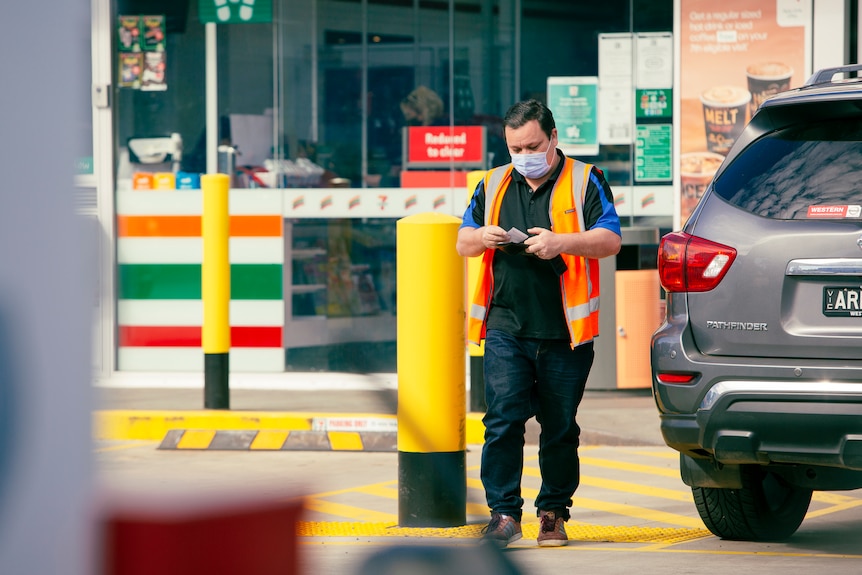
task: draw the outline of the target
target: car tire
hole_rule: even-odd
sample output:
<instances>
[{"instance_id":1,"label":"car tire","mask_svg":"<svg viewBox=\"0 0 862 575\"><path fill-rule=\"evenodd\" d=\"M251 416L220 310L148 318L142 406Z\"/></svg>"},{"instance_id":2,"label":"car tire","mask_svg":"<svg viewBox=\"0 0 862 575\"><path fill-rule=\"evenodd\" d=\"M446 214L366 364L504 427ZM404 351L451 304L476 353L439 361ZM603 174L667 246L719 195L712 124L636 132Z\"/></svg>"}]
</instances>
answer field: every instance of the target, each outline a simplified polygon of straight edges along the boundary
<instances>
[{"instance_id":1,"label":"car tire","mask_svg":"<svg viewBox=\"0 0 862 575\"><path fill-rule=\"evenodd\" d=\"M808 509L813 490L790 485L776 474L756 465L742 466L742 489L691 487L699 515L708 529L715 535L724 539L754 541L774 541L788 538L798 529Z\"/></svg>"}]
</instances>

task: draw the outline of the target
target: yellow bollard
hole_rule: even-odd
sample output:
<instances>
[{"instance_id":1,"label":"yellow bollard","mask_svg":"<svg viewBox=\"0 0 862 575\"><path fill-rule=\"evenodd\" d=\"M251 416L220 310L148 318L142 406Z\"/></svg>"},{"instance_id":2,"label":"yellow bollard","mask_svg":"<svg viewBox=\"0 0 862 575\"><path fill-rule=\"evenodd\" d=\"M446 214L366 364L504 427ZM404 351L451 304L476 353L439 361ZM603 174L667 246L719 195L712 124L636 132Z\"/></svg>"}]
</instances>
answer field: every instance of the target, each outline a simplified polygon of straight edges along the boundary
<instances>
[{"instance_id":1,"label":"yellow bollard","mask_svg":"<svg viewBox=\"0 0 862 575\"><path fill-rule=\"evenodd\" d=\"M209 174L201 176L201 186L203 198L202 232L203 250L202 277L203 324L202 329L202 343L204 354L204 388L205 408L216 409L229 409L229 353L231 344L229 315L230 295L229 222L229 177L224 174Z\"/></svg>"},{"instance_id":2,"label":"yellow bollard","mask_svg":"<svg viewBox=\"0 0 862 575\"><path fill-rule=\"evenodd\" d=\"M399 465L399 525L407 527L448 527L466 524L466 406L464 349L466 342L466 323L464 291L464 262L455 249L460 219L439 213L425 213L403 218L397 222L397 335L398 405L397 413Z\"/></svg>"}]
</instances>

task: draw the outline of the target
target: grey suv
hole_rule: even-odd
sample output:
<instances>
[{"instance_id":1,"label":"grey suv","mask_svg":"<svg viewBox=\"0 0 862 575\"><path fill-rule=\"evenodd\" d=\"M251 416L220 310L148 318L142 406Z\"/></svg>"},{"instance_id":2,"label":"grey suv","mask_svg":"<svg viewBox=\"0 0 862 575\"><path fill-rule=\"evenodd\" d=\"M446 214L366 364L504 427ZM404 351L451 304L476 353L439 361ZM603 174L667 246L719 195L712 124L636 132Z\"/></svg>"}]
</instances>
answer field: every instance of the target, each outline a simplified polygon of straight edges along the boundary
<instances>
[{"instance_id":1,"label":"grey suv","mask_svg":"<svg viewBox=\"0 0 862 575\"><path fill-rule=\"evenodd\" d=\"M761 104L681 231L664 235L659 248L659 275L667 296L666 318L651 340L651 358L654 394L666 443L680 452L681 479L691 487L698 512L708 529L719 537L741 540L777 540L789 537L801 526L814 490L846 490L862 487L862 79L851 78L862 64L819 71L802 87L776 95Z\"/></svg>"}]
</instances>

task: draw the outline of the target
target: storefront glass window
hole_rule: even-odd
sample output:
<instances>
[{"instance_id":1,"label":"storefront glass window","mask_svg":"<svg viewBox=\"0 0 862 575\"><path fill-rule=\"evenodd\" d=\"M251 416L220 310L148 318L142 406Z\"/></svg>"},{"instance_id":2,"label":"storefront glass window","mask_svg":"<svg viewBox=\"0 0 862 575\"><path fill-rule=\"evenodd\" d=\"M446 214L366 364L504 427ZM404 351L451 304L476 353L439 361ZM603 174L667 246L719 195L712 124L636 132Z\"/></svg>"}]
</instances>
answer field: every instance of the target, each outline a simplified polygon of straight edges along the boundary
<instances>
[{"instance_id":1,"label":"storefront glass window","mask_svg":"<svg viewBox=\"0 0 862 575\"><path fill-rule=\"evenodd\" d=\"M540 0L466 0L455 2L387 0L257 0L253 19L242 20L243 2L226 5L236 12L227 23L216 25L217 90L219 170L232 172L234 191L253 188L283 190L285 207L315 202L317 212L296 216L284 207L282 282L284 366L287 370L386 371L395 370L395 223L397 219L323 210L341 197L384 207L392 203L390 190L410 190L416 203L441 194L441 190L457 191L450 213L457 213L467 196L466 173L508 162L501 117L515 100L531 96L548 101L548 77L596 77L599 73L599 34L671 31L673 1L611 0L597 4ZM116 103L117 187L120 194L155 188L195 188L198 176L207 171L205 15L219 9L208 1L117 0ZM601 144L586 160L601 166L614 188L634 187L634 140L621 144ZM465 132L470 148L456 153L415 143L410 134L441 140ZM646 223L669 226L670 214L659 221L623 213L627 225ZM310 190L309 195L290 194L292 190ZM165 183L155 174L172 174ZM159 256L147 253L148 266Z\"/></svg>"}]
</instances>

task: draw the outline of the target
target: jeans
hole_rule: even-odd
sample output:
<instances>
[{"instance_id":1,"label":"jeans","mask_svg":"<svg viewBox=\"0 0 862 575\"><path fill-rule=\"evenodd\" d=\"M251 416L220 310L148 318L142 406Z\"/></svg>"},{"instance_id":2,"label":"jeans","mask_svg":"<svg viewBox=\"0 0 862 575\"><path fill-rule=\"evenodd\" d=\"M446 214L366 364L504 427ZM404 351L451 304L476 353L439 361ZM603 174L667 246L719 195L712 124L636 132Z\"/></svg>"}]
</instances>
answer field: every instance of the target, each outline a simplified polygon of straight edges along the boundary
<instances>
[{"instance_id":1,"label":"jeans","mask_svg":"<svg viewBox=\"0 0 862 575\"><path fill-rule=\"evenodd\" d=\"M499 330L487 330L484 357L485 396L487 407L483 420L485 432L481 463L481 477L486 493L487 503L492 512L504 513L520 520L522 513L521 481L523 468L526 421L535 414L541 428L539 443L539 462L542 484L534 505L540 510L554 511L568 520L573 495L580 482L578 450L580 429L576 422L577 408L582 398L594 356L593 343L583 344L572 350L568 341L517 338Z\"/></svg>"}]
</instances>

